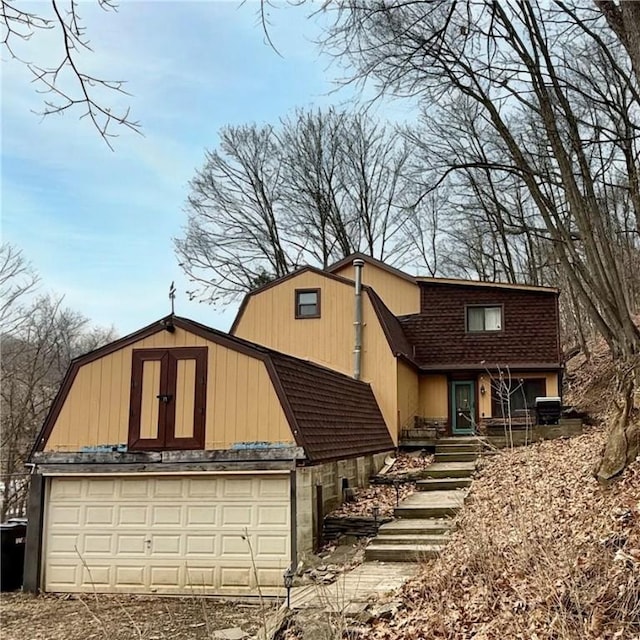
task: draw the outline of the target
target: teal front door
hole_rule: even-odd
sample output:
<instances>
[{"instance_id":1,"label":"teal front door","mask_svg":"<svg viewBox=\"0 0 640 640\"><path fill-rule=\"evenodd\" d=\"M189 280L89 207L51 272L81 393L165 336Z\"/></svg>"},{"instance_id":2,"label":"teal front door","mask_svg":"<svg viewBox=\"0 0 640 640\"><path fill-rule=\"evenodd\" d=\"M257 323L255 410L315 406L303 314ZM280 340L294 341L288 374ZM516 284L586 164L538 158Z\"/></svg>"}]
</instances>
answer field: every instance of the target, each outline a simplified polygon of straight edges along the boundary
<instances>
[{"instance_id":1,"label":"teal front door","mask_svg":"<svg viewBox=\"0 0 640 640\"><path fill-rule=\"evenodd\" d=\"M452 434L459 435L474 433L475 417L475 381L451 381L452 411Z\"/></svg>"}]
</instances>

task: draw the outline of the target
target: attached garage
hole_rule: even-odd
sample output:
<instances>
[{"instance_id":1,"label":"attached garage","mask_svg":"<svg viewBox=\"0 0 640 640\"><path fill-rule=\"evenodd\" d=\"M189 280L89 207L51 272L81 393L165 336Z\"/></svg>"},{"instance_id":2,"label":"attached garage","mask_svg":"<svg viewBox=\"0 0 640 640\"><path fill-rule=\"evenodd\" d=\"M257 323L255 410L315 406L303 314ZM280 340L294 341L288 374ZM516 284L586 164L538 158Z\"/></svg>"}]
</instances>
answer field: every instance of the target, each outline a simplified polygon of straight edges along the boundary
<instances>
[{"instance_id":1,"label":"attached garage","mask_svg":"<svg viewBox=\"0 0 640 640\"><path fill-rule=\"evenodd\" d=\"M363 483L375 461L394 446L370 386L329 369L267 349L172 315L74 361L38 437L30 458L34 473L31 480L24 589L34 591L234 595L282 594L283 572L312 550L319 512L313 478L330 475L332 486L326 488L326 495L339 500L344 483ZM321 469L315 476L308 470Z\"/></svg>"},{"instance_id":2,"label":"attached garage","mask_svg":"<svg viewBox=\"0 0 640 640\"><path fill-rule=\"evenodd\" d=\"M254 592L258 580L262 588L281 588L283 572L291 562L291 515L289 474L248 475L234 474L210 474L189 476L77 477L50 477L46 504L43 584L46 591L61 592L83 591L174 594L195 591L237 594Z\"/></svg>"}]
</instances>

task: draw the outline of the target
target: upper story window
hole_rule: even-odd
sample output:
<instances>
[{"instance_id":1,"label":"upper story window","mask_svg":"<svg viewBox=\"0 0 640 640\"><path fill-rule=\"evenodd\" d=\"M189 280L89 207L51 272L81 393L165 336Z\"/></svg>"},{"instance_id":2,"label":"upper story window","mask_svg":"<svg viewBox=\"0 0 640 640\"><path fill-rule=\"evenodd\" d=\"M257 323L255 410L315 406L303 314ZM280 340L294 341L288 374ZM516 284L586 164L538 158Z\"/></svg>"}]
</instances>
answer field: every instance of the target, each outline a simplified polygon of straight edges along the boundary
<instances>
[{"instance_id":1,"label":"upper story window","mask_svg":"<svg viewBox=\"0 0 640 640\"><path fill-rule=\"evenodd\" d=\"M295 316L297 319L312 318L320 318L320 289L297 289L295 292Z\"/></svg>"},{"instance_id":2,"label":"upper story window","mask_svg":"<svg viewBox=\"0 0 640 640\"><path fill-rule=\"evenodd\" d=\"M503 310L501 306L469 306L466 311L467 315L466 319L468 332L484 332L501 331L503 326L502 315Z\"/></svg>"}]
</instances>

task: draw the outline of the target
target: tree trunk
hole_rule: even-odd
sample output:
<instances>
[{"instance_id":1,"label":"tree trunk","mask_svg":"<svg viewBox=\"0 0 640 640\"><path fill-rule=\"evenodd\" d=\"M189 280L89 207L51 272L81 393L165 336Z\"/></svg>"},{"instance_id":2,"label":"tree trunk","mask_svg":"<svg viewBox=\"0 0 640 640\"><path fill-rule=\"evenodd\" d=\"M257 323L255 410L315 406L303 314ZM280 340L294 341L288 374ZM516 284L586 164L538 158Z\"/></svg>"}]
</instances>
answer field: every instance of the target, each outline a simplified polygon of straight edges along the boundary
<instances>
[{"instance_id":1,"label":"tree trunk","mask_svg":"<svg viewBox=\"0 0 640 640\"><path fill-rule=\"evenodd\" d=\"M597 480L602 483L609 483L623 471L627 465L635 459L640 451L640 413L637 408L640 390L638 383L638 359L618 367L618 383L614 403L615 409L610 421L608 438L602 456L595 473Z\"/></svg>"}]
</instances>

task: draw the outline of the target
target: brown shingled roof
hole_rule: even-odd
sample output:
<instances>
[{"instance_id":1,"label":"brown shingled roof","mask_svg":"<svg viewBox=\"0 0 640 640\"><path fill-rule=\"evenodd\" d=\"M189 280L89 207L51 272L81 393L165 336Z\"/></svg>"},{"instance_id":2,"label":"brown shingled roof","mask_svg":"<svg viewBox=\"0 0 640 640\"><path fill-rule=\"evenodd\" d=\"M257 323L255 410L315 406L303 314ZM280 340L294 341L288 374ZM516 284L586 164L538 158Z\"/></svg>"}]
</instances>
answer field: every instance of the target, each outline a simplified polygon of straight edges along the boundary
<instances>
[{"instance_id":1,"label":"brown shingled roof","mask_svg":"<svg viewBox=\"0 0 640 640\"><path fill-rule=\"evenodd\" d=\"M279 353L271 352L270 357L283 388L299 431L295 436L299 446L303 447L310 460L314 462L353 457L393 449L394 445L369 384L354 379L326 368Z\"/></svg>"},{"instance_id":2,"label":"brown shingled roof","mask_svg":"<svg viewBox=\"0 0 640 640\"><path fill-rule=\"evenodd\" d=\"M375 312L379 320L393 354L402 356L410 362L415 364L413 356L413 348L404 331L401 323L398 317L393 314L374 290L370 287L366 285L362 287L368 294Z\"/></svg>"}]
</instances>

